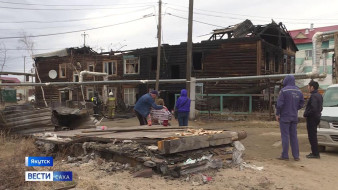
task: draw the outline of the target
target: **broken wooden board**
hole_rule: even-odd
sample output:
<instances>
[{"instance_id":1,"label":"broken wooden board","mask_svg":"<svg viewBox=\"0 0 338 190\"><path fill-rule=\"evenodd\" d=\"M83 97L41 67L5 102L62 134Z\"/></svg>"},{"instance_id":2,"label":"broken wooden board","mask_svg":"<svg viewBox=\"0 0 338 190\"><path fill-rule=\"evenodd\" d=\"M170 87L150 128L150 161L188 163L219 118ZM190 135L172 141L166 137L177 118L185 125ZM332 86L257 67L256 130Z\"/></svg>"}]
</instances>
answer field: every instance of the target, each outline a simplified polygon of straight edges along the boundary
<instances>
[{"instance_id":1,"label":"broken wooden board","mask_svg":"<svg viewBox=\"0 0 338 190\"><path fill-rule=\"evenodd\" d=\"M233 142L232 137L233 139L234 132L224 131L222 133L206 135L194 136L188 136L179 138L175 138L166 140L158 141L158 147L162 154L169 154L191 150L192 150L214 146L229 144Z\"/></svg>"},{"instance_id":2,"label":"broken wooden board","mask_svg":"<svg viewBox=\"0 0 338 190\"><path fill-rule=\"evenodd\" d=\"M135 126L131 127L108 127L108 129L104 130L99 130L93 129L85 130L81 131L84 133L99 132L105 131L103 132L120 132L137 131L145 131L149 130L150 131L159 130L163 130L180 129L188 129L185 127L167 127L159 126L155 127L149 126Z\"/></svg>"}]
</instances>

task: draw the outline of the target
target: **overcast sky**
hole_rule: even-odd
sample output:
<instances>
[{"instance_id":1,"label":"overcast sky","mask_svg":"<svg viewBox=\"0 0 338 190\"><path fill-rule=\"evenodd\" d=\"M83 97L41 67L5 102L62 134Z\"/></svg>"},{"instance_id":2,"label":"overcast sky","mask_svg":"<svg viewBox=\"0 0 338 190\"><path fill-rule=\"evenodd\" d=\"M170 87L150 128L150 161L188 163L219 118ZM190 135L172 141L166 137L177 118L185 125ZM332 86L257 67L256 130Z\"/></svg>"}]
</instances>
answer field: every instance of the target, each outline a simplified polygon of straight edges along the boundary
<instances>
[{"instance_id":1,"label":"overcast sky","mask_svg":"<svg viewBox=\"0 0 338 190\"><path fill-rule=\"evenodd\" d=\"M131 49L157 46L158 0L102 0L98 1L88 0L0 0L0 49L7 49L7 61L3 71L24 72L24 56L26 56L26 72L31 68L33 62L28 51L18 49L27 48L18 40L25 34L29 36L36 36L30 38L34 43L34 53L44 53L71 47L82 47L84 42L83 33L86 32L86 45L91 47L98 52L111 50L127 50ZM288 30L307 28L314 22L314 28L323 26L338 25L338 1L326 0L319 1L307 0L287 0L281 1L273 0L269 1L263 0L194 0L193 42L198 42L208 39L213 29L225 27L250 19L254 25L264 25L269 23L273 20L284 23ZM187 39L188 8L189 0L164 0L162 8L162 43L177 44ZM0 65L4 57L0 53Z\"/></svg>"}]
</instances>

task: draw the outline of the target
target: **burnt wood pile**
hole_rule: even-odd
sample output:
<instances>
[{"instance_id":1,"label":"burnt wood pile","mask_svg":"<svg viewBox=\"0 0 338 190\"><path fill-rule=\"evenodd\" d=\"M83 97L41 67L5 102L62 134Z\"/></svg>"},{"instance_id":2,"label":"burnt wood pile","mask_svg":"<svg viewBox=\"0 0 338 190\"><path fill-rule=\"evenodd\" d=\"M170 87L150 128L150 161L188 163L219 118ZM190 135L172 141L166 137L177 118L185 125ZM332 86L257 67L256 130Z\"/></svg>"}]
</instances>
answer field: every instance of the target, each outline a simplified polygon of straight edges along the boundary
<instances>
[{"instance_id":1,"label":"burnt wood pile","mask_svg":"<svg viewBox=\"0 0 338 190\"><path fill-rule=\"evenodd\" d=\"M244 131L240 132L226 131L221 130L217 131L180 127L145 126L125 127L116 127L108 126L108 128L94 129L63 131L41 134L36 134L39 144L47 145L53 149L45 150L48 154L55 153L59 150L64 150L66 149L79 151L79 148L68 148L72 146L81 147L82 151L82 155L88 155L94 153L104 159L125 164L129 163L132 167L141 166L144 168L150 168L157 173L174 177L180 177L180 176L205 170L210 168L217 169L221 168L228 164L232 164L233 154L236 150L232 145L233 142L246 138L246 134ZM68 155L76 155L71 150Z\"/></svg>"}]
</instances>

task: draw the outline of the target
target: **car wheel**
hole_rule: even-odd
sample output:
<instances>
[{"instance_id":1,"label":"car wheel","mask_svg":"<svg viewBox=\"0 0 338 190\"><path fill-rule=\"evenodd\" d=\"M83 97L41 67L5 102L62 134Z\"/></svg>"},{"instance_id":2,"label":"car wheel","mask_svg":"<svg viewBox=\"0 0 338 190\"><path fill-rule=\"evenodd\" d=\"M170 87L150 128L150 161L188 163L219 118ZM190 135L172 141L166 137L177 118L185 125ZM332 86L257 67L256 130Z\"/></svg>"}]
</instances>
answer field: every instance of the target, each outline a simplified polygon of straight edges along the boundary
<instances>
[{"instance_id":1,"label":"car wheel","mask_svg":"<svg viewBox=\"0 0 338 190\"><path fill-rule=\"evenodd\" d=\"M325 146L318 145L318 148L319 152L325 152L326 148Z\"/></svg>"},{"instance_id":2,"label":"car wheel","mask_svg":"<svg viewBox=\"0 0 338 190\"><path fill-rule=\"evenodd\" d=\"M33 105L35 102L35 100L33 99L30 101Z\"/></svg>"}]
</instances>

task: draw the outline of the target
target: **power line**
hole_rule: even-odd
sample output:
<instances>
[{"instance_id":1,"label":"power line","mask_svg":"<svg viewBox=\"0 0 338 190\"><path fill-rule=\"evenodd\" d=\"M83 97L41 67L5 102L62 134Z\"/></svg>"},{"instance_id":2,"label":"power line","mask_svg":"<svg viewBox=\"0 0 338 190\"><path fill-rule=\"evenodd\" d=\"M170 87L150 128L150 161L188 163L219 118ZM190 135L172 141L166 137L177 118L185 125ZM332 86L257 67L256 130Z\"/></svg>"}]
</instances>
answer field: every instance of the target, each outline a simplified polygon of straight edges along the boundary
<instances>
[{"instance_id":1,"label":"power line","mask_svg":"<svg viewBox=\"0 0 338 190\"><path fill-rule=\"evenodd\" d=\"M133 13L139 12L145 10L152 8L153 7L148 7L146 8L140 9L124 13L116 14L111 14L99 17L95 17L80 19L74 19L62 20L46 21L0 21L0 23L32 23L51 23L68 22L75 22L80 21L91 20L105 18L118 15L123 15Z\"/></svg>"},{"instance_id":2,"label":"power line","mask_svg":"<svg viewBox=\"0 0 338 190\"><path fill-rule=\"evenodd\" d=\"M115 26L129 23L144 19L154 16L156 15L152 14L144 15L143 17L136 19L128 21L115 24L108 25L97 27L90 28L79 30L70 31L66 32L62 32L47 34L36 35L32 35L26 36L31 38L40 37L51 36L65 34L75 33L78 32L87 31L99 29ZM9 37L0 37L0 39L19 39L25 37L23 36L13 36Z\"/></svg>"},{"instance_id":3,"label":"power line","mask_svg":"<svg viewBox=\"0 0 338 190\"><path fill-rule=\"evenodd\" d=\"M118 7L102 8L73 8L69 9L61 8L57 8L53 9L49 8L28 8L16 7L12 7L0 6L0 8L5 9L23 10L35 11L39 10L48 11L75 11L92 10L109 10L113 9L130 8L146 7L148 6L140 6L124 7Z\"/></svg>"},{"instance_id":4,"label":"power line","mask_svg":"<svg viewBox=\"0 0 338 190\"><path fill-rule=\"evenodd\" d=\"M228 17L216 15L210 14L200 13L195 11L194 14L208 16L214 17L223 18L234 20L242 20L247 19L247 16L253 17L255 17L255 16L246 15L246 17L245 18L233 17ZM310 23L298 22L289 22L287 21L282 23L295 24L308 24ZM183 12L187 12L188 11L182 10L177 9L170 7L167 8L170 9ZM323 24L338 24L336 23L328 23L318 22L316 23ZM257 21L266 22L266 20L256 19L253 20ZM272 18L262 17L256 17L258 18L272 19ZM274 18L275 19L281 19L279 18ZM336 20L338 20L337 18Z\"/></svg>"},{"instance_id":5,"label":"power line","mask_svg":"<svg viewBox=\"0 0 338 190\"><path fill-rule=\"evenodd\" d=\"M205 12L220 13L220 14L231 15L243 16L253 18L258 18L269 19L271 18L261 16L257 16L242 14L238 14L234 13L224 12L211 10L199 9L195 8L193 9ZM338 19L320 18L296 18L298 19L292 18L285 18L275 17L275 19L286 20L302 20L306 21L306 20L310 21L317 20L328 20L337 21ZM188 7L175 4L171 3L167 3L167 4L178 7L184 8L188 8ZM171 9L173 9L181 11L187 12L189 11L183 10L181 10L174 8L171 7ZM196 11L195 10L194 14L203 14L201 13L196 13Z\"/></svg>"},{"instance_id":6,"label":"power line","mask_svg":"<svg viewBox=\"0 0 338 190\"><path fill-rule=\"evenodd\" d=\"M79 7L83 6L87 6L91 7L96 6L110 6L123 5L127 5L144 4L153 4L156 2L148 2L138 3L122 4L87 4L83 5L73 4L61 5L63 4L42 4L26 3L9 2L7 1L0 1L0 3L11 4L17 5L21 5L38 6L45 6L49 7L52 6L50 7L61 6L66 7L71 6L75 6Z\"/></svg>"},{"instance_id":7,"label":"power line","mask_svg":"<svg viewBox=\"0 0 338 190\"><path fill-rule=\"evenodd\" d=\"M196 20L192 20L195 22L203 24L212 26L219 27L223 28L225 26L216 25L204 22ZM175 15L170 13L165 13L171 16L183 19L188 20L188 18L183 17Z\"/></svg>"}]
</instances>

